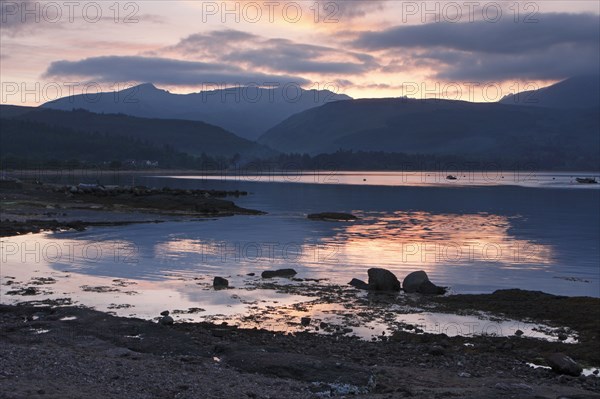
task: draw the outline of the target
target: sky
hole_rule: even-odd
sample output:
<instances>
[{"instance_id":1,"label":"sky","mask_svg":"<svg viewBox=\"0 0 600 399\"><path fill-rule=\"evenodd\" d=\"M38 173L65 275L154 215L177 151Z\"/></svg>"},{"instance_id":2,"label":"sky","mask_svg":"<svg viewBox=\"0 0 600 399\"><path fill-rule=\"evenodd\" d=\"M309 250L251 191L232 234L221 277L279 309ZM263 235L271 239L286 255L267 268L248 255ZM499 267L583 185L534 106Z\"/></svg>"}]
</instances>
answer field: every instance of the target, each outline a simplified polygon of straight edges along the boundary
<instances>
[{"instance_id":1,"label":"sky","mask_svg":"<svg viewBox=\"0 0 600 399\"><path fill-rule=\"evenodd\" d=\"M542 87L575 75L597 73L600 68L600 1L382 1L378 0L238 1L160 0L138 1L66 1L0 0L0 44L1 104L36 105L72 94L112 91L147 82L177 94L244 85L268 87L281 86L299 86L306 89L325 89L359 98L391 97L440 98L474 101L498 101L505 95Z\"/></svg>"}]
</instances>

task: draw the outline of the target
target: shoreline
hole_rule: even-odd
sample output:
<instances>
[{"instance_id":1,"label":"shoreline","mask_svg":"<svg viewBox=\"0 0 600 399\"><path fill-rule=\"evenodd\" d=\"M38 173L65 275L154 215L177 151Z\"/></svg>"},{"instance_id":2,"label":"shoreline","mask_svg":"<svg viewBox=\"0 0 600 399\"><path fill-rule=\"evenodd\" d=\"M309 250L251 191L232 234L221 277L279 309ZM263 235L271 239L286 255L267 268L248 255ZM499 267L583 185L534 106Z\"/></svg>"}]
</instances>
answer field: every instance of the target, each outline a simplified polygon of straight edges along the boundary
<instances>
[{"instance_id":1,"label":"shoreline","mask_svg":"<svg viewBox=\"0 0 600 399\"><path fill-rule=\"evenodd\" d=\"M81 231L90 226L115 226L140 223L158 223L168 220L181 220L185 218L219 217L243 214L248 215L261 215L265 212L238 207L235 203L223 198L245 196L248 192L238 191L190 190L163 188L159 189L140 186L105 186L97 184L73 185L11 181L3 180L1 186L1 199L2 209L0 237L5 237L45 231L68 230L72 229Z\"/></svg>"},{"instance_id":2,"label":"shoreline","mask_svg":"<svg viewBox=\"0 0 600 399\"><path fill-rule=\"evenodd\" d=\"M591 354L596 348L583 341L578 344L568 344L521 337L499 337L485 336L467 337L399 332L372 342L337 334L324 335L307 332L287 334L258 329L243 329L224 324L198 323L178 323L167 325L135 318L121 318L83 307L0 305L0 358L2 362L0 377L7 398L39 397L77 397L85 393L86 397L117 397L125 391L130 398L161 397L235 397L264 398L271 397L310 398L351 395L364 398L410 397L431 398L454 396L472 398L516 397L521 398L600 397L600 378L593 375L576 377L557 373L546 368L545 357L550 353L565 353L577 359L573 352ZM522 290L521 295L535 299L528 308L544 315L544 301L553 301L568 313L573 308L564 304L570 299ZM467 301L476 307L483 298L506 305L499 297L508 293L481 295L477 301ZM452 297L439 297L434 301L453 303ZM462 295L454 303L462 303L468 296Z\"/></svg>"}]
</instances>

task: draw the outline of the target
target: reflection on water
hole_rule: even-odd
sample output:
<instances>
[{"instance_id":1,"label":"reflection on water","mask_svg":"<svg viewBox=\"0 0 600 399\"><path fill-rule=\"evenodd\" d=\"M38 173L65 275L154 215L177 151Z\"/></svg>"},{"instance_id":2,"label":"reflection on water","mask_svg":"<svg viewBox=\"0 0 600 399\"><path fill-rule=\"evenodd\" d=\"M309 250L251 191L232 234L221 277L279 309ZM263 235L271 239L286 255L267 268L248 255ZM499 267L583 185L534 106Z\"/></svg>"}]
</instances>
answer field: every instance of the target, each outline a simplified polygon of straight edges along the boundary
<instances>
[{"instance_id":1,"label":"reflection on water","mask_svg":"<svg viewBox=\"0 0 600 399\"><path fill-rule=\"evenodd\" d=\"M364 278L369 267L386 267L401 277L415 270L425 270L437 282L453 287L457 284L469 285L477 292L478 281L465 282L465 278L482 272L492 283L495 275L506 275L509 269L517 273L546 273L556 266L553 247L510 234L511 222L520 218L485 214L434 214L427 212L355 212L361 218L355 222L336 223L311 221L301 217L282 219L273 216L257 217L244 216L203 222L173 222L149 226L136 225L113 228L98 228L83 232L70 232L3 239L3 258L10 264L28 265L44 262L56 270L68 270L91 275L148 280L166 280L193 278L202 275L242 275L267 269L294 268L304 277L328 279L336 283L346 283L355 277ZM284 228L294 232L287 234Z\"/></svg>"},{"instance_id":2,"label":"reflection on water","mask_svg":"<svg viewBox=\"0 0 600 399\"><path fill-rule=\"evenodd\" d=\"M379 264L388 267L407 270L422 269L433 275L438 274L436 269L451 265L472 265L486 263L498 268L540 269L553 262L552 249L548 246L509 235L510 219L504 216L482 214L433 214L426 212L413 212L397 211L390 215L380 214L366 214L361 222L350 224L341 229L330 239L330 243L340 243L340 256L345 263L364 264Z\"/></svg>"}]
</instances>

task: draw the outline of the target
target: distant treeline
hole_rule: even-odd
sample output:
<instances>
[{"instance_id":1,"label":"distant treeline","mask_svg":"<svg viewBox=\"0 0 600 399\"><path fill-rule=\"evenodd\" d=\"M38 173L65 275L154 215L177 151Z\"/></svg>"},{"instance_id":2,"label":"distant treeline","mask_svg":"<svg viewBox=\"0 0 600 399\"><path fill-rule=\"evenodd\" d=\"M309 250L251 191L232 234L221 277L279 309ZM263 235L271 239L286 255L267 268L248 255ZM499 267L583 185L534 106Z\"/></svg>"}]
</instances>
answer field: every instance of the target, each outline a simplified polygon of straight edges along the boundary
<instances>
[{"instance_id":1,"label":"distant treeline","mask_svg":"<svg viewBox=\"0 0 600 399\"><path fill-rule=\"evenodd\" d=\"M518 160L505 158L477 159L469 157L358 151L347 151L341 150L334 153L311 156L307 154L285 154L265 159L257 158L250 161L241 160L239 154L232 157L213 157L203 154L198 157L175 151L167 147L160 149L136 140L129 141L121 137L111 143L131 149L133 153L125 152L122 158L117 158L115 152L103 153L106 157L102 159L102 151L95 152L95 160L71 158L60 159L56 154L45 154L45 156L18 157L3 153L0 159L0 168L4 170L17 169L60 169L64 170L79 169L137 170L165 169L184 169L210 172L231 171L242 174L289 173L310 170L323 170L340 171L344 170L403 171L418 171L426 170L451 173L462 171L526 171L557 170L600 171L600 165L574 160L570 163L556 162L554 158L539 158L528 160Z\"/></svg>"},{"instance_id":2,"label":"distant treeline","mask_svg":"<svg viewBox=\"0 0 600 399\"><path fill-rule=\"evenodd\" d=\"M339 150L333 153L311 156L307 154L284 154L267 159L256 159L250 162L243 163L240 167L249 171L253 169L277 171L281 172L297 170L367 170L390 171L433 170L437 171L484 170L587 170L593 171L600 170L600 164L592 162L588 158L575 156L566 163L551 152L537 154L527 158L492 157L488 158L480 157L448 155L411 154L376 151L363 151Z\"/></svg>"}]
</instances>

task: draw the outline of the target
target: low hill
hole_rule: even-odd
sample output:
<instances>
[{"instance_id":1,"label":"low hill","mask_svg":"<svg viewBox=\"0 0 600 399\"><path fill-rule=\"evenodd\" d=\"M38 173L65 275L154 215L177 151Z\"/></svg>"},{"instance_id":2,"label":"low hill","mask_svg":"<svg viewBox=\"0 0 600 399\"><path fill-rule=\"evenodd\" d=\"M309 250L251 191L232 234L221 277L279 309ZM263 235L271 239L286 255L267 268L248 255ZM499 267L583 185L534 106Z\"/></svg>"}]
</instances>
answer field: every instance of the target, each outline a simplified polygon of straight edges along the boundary
<instances>
[{"instance_id":1,"label":"low hill","mask_svg":"<svg viewBox=\"0 0 600 399\"><path fill-rule=\"evenodd\" d=\"M32 122L36 123L38 127L45 125L54 129L58 129L85 134L105 134L111 137L120 136L148 143L159 148L168 146L175 150L194 156L205 154L212 156L231 156L238 154L243 157L255 157L273 153L272 151L251 141L239 137L219 127L197 121L140 118L119 114L98 114L83 110L61 111L49 109L8 106L0 106L0 116L4 119ZM35 140L32 145L37 146Z\"/></svg>"}]
</instances>

